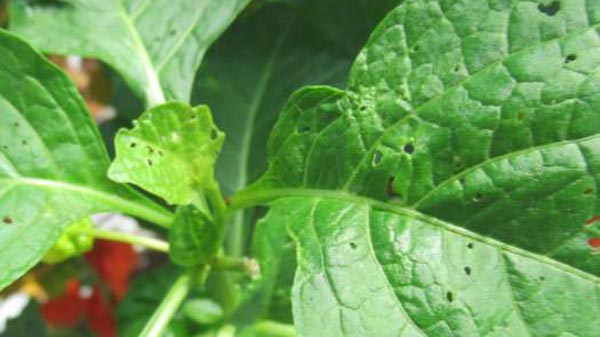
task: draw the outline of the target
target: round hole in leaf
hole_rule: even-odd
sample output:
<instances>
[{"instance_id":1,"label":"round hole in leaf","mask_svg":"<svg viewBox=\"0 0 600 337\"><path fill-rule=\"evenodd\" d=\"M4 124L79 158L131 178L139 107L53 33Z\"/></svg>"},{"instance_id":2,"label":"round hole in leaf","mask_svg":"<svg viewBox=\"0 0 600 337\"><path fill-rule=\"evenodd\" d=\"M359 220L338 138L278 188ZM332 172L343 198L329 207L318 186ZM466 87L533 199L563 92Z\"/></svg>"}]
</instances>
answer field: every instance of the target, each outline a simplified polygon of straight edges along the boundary
<instances>
[{"instance_id":1,"label":"round hole in leaf","mask_svg":"<svg viewBox=\"0 0 600 337\"><path fill-rule=\"evenodd\" d=\"M588 196L592 194L594 190L593 188L589 188L587 189L583 192L584 194L584 195Z\"/></svg>"},{"instance_id":2,"label":"round hole in leaf","mask_svg":"<svg viewBox=\"0 0 600 337\"><path fill-rule=\"evenodd\" d=\"M131 147L129 148L134 148L138 145L134 142L133 142L132 143L131 142L129 146Z\"/></svg>"},{"instance_id":3,"label":"round hole in leaf","mask_svg":"<svg viewBox=\"0 0 600 337\"><path fill-rule=\"evenodd\" d=\"M22 142L22 145L27 145L27 141L26 140L22 140L21 144Z\"/></svg>"},{"instance_id":4,"label":"round hole in leaf","mask_svg":"<svg viewBox=\"0 0 600 337\"><path fill-rule=\"evenodd\" d=\"M539 12L551 17L555 15L560 10L561 6L559 1L552 1L554 2L543 4L545 3L540 3L537 7L539 11Z\"/></svg>"},{"instance_id":5,"label":"round hole in leaf","mask_svg":"<svg viewBox=\"0 0 600 337\"><path fill-rule=\"evenodd\" d=\"M298 126L296 130L297 133L306 133L310 131L310 126L305 125L303 126Z\"/></svg>"},{"instance_id":6,"label":"round hole in leaf","mask_svg":"<svg viewBox=\"0 0 600 337\"><path fill-rule=\"evenodd\" d=\"M446 294L446 300L451 303L454 301L454 294L452 292L448 291Z\"/></svg>"},{"instance_id":7,"label":"round hole in leaf","mask_svg":"<svg viewBox=\"0 0 600 337\"><path fill-rule=\"evenodd\" d=\"M358 247L356 243L354 242L350 242L349 245L352 250L354 250Z\"/></svg>"},{"instance_id":8,"label":"round hole in leaf","mask_svg":"<svg viewBox=\"0 0 600 337\"><path fill-rule=\"evenodd\" d=\"M211 130L210 136L212 140L216 140L218 137L218 131L214 128L212 129Z\"/></svg>"},{"instance_id":9,"label":"round hole in leaf","mask_svg":"<svg viewBox=\"0 0 600 337\"><path fill-rule=\"evenodd\" d=\"M545 279L545 277L544 276L540 276L539 279L540 281L544 281Z\"/></svg>"},{"instance_id":10,"label":"round hole in leaf","mask_svg":"<svg viewBox=\"0 0 600 337\"><path fill-rule=\"evenodd\" d=\"M474 244L472 243L468 243L467 246L468 249L473 249L474 248Z\"/></svg>"},{"instance_id":11,"label":"round hole in leaf","mask_svg":"<svg viewBox=\"0 0 600 337\"><path fill-rule=\"evenodd\" d=\"M465 266L464 269L464 273L465 271L466 275L470 276L471 274L471 268L469 266Z\"/></svg>"},{"instance_id":12,"label":"round hole in leaf","mask_svg":"<svg viewBox=\"0 0 600 337\"><path fill-rule=\"evenodd\" d=\"M480 192L478 192L478 194L477 192L473 198L473 201L478 202L482 200L483 198L483 194Z\"/></svg>"},{"instance_id":13,"label":"round hole in leaf","mask_svg":"<svg viewBox=\"0 0 600 337\"><path fill-rule=\"evenodd\" d=\"M577 55L575 54L568 54L565 59L565 63L567 64L572 62L576 60L577 59Z\"/></svg>"},{"instance_id":14,"label":"round hole in leaf","mask_svg":"<svg viewBox=\"0 0 600 337\"><path fill-rule=\"evenodd\" d=\"M153 161L151 159L147 159L147 162L148 166L153 166Z\"/></svg>"},{"instance_id":15,"label":"round hole in leaf","mask_svg":"<svg viewBox=\"0 0 600 337\"><path fill-rule=\"evenodd\" d=\"M361 111L365 111L367 108L367 107L363 105L359 107L360 112Z\"/></svg>"},{"instance_id":16,"label":"round hole in leaf","mask_svg":"<svg viewBox=\"0 0 600 337\"><path fill-rule=\"evenodd\" d=\"M408 143L404 145L403 150L405 153L410 154L414 153L415 149L414 145L412 143Z\"/></svg>"}]
</instances>

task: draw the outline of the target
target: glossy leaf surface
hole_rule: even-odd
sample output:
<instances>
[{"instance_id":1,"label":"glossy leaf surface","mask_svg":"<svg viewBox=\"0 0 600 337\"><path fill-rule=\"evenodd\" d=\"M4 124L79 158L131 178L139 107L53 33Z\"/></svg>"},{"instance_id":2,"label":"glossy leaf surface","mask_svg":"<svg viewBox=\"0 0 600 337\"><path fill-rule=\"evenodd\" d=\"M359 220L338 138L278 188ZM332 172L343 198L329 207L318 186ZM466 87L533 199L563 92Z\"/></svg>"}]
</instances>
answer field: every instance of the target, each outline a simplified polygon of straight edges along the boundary
<instances>
[{"instance_id":1,"label":"glossy leaf surface","mask_svg":"<svg viewBox=\"0 0 600 337\"><path fill-rule=\"evenodd\" d=\"M3 56L0 61L0 251L0 288L9 284L40 260L59 237L66 226L93 213L109 211L121 211L164 224L171 222L169 213L157 208L134 192L123 186L117 185L106 178L109 161L97 129L75 87L62 72L21 40L0 30L0 51Z\"/></svg>"}]
</instances>

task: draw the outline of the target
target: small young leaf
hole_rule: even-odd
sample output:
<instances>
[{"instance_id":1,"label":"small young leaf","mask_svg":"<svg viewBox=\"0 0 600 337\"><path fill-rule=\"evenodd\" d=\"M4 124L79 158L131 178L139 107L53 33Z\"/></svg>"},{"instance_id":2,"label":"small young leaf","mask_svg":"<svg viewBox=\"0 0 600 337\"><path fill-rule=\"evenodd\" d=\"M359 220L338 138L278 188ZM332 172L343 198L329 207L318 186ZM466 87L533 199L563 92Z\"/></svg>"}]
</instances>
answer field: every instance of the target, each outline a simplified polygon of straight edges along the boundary
<instances>
[{"instance_id":1,"label":"small young leaf","mask_svg":"<svg viewBox=\"0 0 600 337\"><path fill-rule=\"evenodd\" d=\"M172 261L176 264L183 266L191 266L209 263L218 251L222 240L222 229L210 219L207 215L190 205L191 206L182 206L178 208L175 219L169 232L169 241L170 245L169 254Z\"/></svg>"},{"instance_id":2,"label":"small young leaf","mask_svg":"<svg viewBox=\"0 0 600 337\"><path fill-rule=\"evenodd\" d=\"M224 314L222 309L220 305L212 300L206 299L189 299L184 305L182 310L187 317L196 322L202 325L209 325L217 322L222 319Z\"/></svg>"},{"instance_id":3,"label":"small young leaf","mask_svg":"<svg viewBox=\"0 0 600 337\"><path fill-rule=\"evenodd\" d=\"M171 204L187 205L194 200L198 191L204 188L215 188L214 173L214 164L224 139L224 134L218 130L213 123L210 111L206 106L192 108L185 104L173 102L152 108L144 113L134 124L133 130L120 130L115 139L116 157L109 170L109 177L115 181L133 183L161 197Z\"/></svg>"},{"instance_id":4,"label":"small young leaf","mask_svg":"<svg viewBox=\"0 0 600 337\"><path fill-rule=\"evenodd\" d=\"M166 98L188 101L194 76L206 50L249 2L249 0L177 0L144 1L140 0L63 0L59 2L47 0L36 1L16 0L11 2L10 15L10 29L27 39L46 52L65 55L76 54L101 59L114 67L131 87L151 105L162 103Z\"/></svg>"},{"instance_id":5,"label":"small young leaf","mask_svg":"<svg viewBox=\"0 0 600 337\"><path fill-rule=\"evenodd\" d=\"M0 289L12 282L41 259L59 237L66 226L93 213L116 211L128 213L163 224L171 222L171 215L129 188L114 183L106 178L109 159L96 127L75 87L66 75L23 41L4 31L0 30L0 159L0 253Z\"/></svg>"}]
</instances>

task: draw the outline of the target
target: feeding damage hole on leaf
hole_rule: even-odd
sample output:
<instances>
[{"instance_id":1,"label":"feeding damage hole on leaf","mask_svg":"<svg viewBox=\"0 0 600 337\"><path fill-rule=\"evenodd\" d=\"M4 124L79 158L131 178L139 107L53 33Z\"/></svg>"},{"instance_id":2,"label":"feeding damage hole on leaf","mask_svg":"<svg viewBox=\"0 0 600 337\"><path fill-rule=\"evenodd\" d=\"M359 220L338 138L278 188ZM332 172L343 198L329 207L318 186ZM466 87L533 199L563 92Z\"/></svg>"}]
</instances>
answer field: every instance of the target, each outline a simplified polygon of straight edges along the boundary
<instances>
[{"instance_id":1,"label":"feeding damage hole on leaf","mask_svg":"<svg viewBox=\"0 0 600 337\"><path fill-rule=\"evenodd\" d=\"M540 276L539 279L540 281L544 281L545 279L545 277L544 276Z\"/></svg>"},{"instance_id":2,"label":"feeding damage hole on leaf","mask_svg":"<svg viewBox=\"0 0 600 337\"><path fill-rule=\"evenodd\" d=\"M464 269L464 273L465 271L466 275L470 276L471 274L471 268L469 266L465 266Z\"/></svg>"},{"instance_id":3,"label":"feeding damage hole on leaf","mask_svg":"<svg viewBox=\"0 0 600 337\"><path fill-rule=\"evenodd\" d=\"M147 159L147 162L148 166L153 166L153 161L151 159Z\"/></svg>"},{"instance_id":4,"label":"feeding damage hole on leaf","mask_svg":"<svg viewBox=\"0 0 600 337\"><path fill-rule=\"evenodd\" d=\"M311 128L310 127L310 126L305 125L303 126L298 126L296 129L296 133L298 133L300 134L309 132Z\"/></svg>"},{"instance_id":5,"label":"feeding damage hole on leaf","mask_svg":"<svg viewBox=\"0 0 600 337\"><path fill-rule=\"evenodd\" d=\"M582 193L586 196L590 196L593 192L594 191L593 188L589 188L587 189Z\"/></svg>"},{"instance_id":6,"label":"feeding damage hole on leaf","mask_svg":"<svg viewBox=\"0 0 600 337\"><path fill-rule=\"evenodd\" d=\"M13 223L13 219L9 216L5 216L3 219L3 223L7 224L11 224Z\"/></svg>"},{"instance_id":7,"label":"feeding damage hole on leaf","mask_svg":"<svg viewBox=\"0 0 600 337\"><path fill-rule=\"evenodd\" d=\"M473 249L474 245L473 243L468 243L467 246L468 249Z\"/></svg>"},{"instance_id":8,"label":"feeding damage hole on leaf","mask_svg":"<svg viewBox=\"0 0 600 337\"><path fill-rule=\"evenodd\" d=\"M570 54L568 55L567 55L564 62L565 62L565 64L571 63L572 62L576 60L577 59L577 55L575 54Z\"/></svg>"},{"instance_id":9,"label":"feeding damage hole on leaf","mask_svg":"<svg viewBox=\"0 0 600 337\"><path fill-rule=\"evenodd\" d=\"M131 147L129 148L134 148L138 145L134 142L133 142L132 143L131 142L129 146Z\"/></svg>"},{"instance_id":10,"label":"feeding damage hole on leaf","mask_svg":"<svg viewBox=\"0 0 600 337\"><path fill-rule=\"evenodd\" d=\"M446 294L446 298L448 302L452 303L454 300L454 296L452 292L448 291Z\"/></svg>"},{"instance_id":11,"label":"feeding damage hole on leaf","mask_svg":"<svg viewBox=\"0 0 600 337\"><path fill-rule=\"evenodd\" d=\"M483 194L479 192L478 193L477 192L473 198L473 201L476 202L478 202L482 200L483 198Z\"/></svg>"},{"instance_id":12,"label":"feeding damage hole on leaf","mask_svg":"<svg viewBox=\"0 0 600 337\"><path fill-rule=\"evenodd\" d=\"M404 145L403 150L405 153L409 154L413 154L415 150L415 148L413 144L412 143L408 143Z\"/></svg>"},{"instance_id":13,"label":"feeding damage hole on leaf","mask_svg":"<svg viewBox=\"0 0 600 337\"><path fill-rule=\"evenodd\" d=\"M553 1L552 3L546 4L539 4L538 6L538 10L542 13L548 16L553 16L560 10L561 6L559 1Z\"/></svg>"},{"instance_id":14,"label":"feeding damage hole on leaf","mask_svg":"<svg viewBox=\"0 0 600 337\"><path fill-rule=\"evenodd\" d=\"M357 248L357 244L354 242L350 242L349 245L352 250L355 250Z\"/></svg>"},{"instance_id":15,"label":"feeding damage hole on leaf","mask_svg":"<svg viewBox=\"0 0 600 337\"><path fill-rule=\"evenodd\" d=\"M214 128L212 129L211 130L210 136L212 140L216 140L218 137L218 131Z\"/></svg>"}]
</instances>

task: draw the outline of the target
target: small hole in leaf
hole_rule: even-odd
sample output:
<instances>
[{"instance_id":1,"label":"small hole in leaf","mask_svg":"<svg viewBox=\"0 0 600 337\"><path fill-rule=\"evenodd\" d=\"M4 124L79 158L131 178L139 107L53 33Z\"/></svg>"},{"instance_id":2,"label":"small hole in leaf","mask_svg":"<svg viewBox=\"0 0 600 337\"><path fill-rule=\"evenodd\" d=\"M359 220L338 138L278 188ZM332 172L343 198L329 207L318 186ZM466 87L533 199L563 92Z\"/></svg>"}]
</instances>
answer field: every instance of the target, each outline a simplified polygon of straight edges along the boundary
<instances>
[{"instance_id":1,"label":"small hole in leaf","mask_svg":"<svg viewBox=\"0 0 600 337\"><path fill-rule=\"evenodd\" d=\"M539 279L540 281L544 281L545 279L545 277L544 276L540 276Z\"/></svg>"},{"instance_id":2,"label":"small hole in leaf","mask_svg":"<svg viewBox=\"0 0 600 337\"><path fill-rule=\"evenodd\" d=\"M177 30L175 29L171 29L169 32L170 35L172 36L176 34L177 32Z\"/></svg>"},{"instance_id":3,"label":"small hole in leaf","mask_svg":"<svg viewBox=\"0 0 600 337\"><path fill-rule=\"evenodd\" d=\"M477 192L473 198L473 201L478 202L482 200L483 196L483 194L479 192L478 193Z\"/></svg>"},{"instance_id":4,"label":"small hole in leaf","mask_svg":"<svg viewBox=\"0 0 600 337\"><path fill-rule=\"evenodd\" d=\"M26 140L22 140L21 144L23 145L27 145L27 141Z\"/></svg>"},{"instance_id":5,"label":"small hole in leaf","mask_svg":"<svg viewBox=\"0 0 600 337\"><path fill-rule=\"evenodd\" d=\"M560 10L561 6L559 1L554 1L548 4L539 4L537 8L538 8L539 12L540 12L548 16L553 16Z\"/></svg>"},{"instance_id":6,"label":"small hole in leaf","mask_svg":"<svg viewBox=\"0 0 600 337\"><path fill-rule=\"evenodd\" d=\"M158 150L158 152L157 152L159 156L163 156L163 154L162 150Z\"/></svg>"},{"instance_id":7,"label":"small hole in leaf","mask_svg":"<svg viewBox=\"0 0 600 337\"><path fill-rule=\"evenodd\" d=\"M392 176L388 178L386 185L386 193L389 199L393 198L398 196L394 190L393 185L395 178Z\"/></svg>"},{"instance_id":8,"label":"small hole in leaf","mask_svg":"<svg viewBox=\"0 0 600 337\"><path fill-rule=\"evenodd\" d=\"M593 193L594 189L593 191L593 188L589 188L584 191L584 195L589 196Z\"/></svg>"},{"instance_id":9,"label":"small hole in leaf","mask_svg":"<svg viewBox=\"0 0 600 337\"><path fill-rule=\"evenodd\" d=\"M570 54L566 56L565 61L566 64L570 63L576 60L577 59L577 55L575 54Z\"/></svg>"},{"instance_id":10,"label":"small hole in leaf","mask_svg":"<svg viewBox=\"0 0 600 337\"><path fill-rule=\"evenodd\" d=\"M355 250L357 248L357 244L354 242L350 242L349 245L351 249Z\"/></svg>"},{"instance_id":11,"label":"small hole in leaf","mask_svg":"<svg viewBox=\"0 0 600 337\"><path fill-rule=\"evenodd\" d=\"M454 68L454 71L457 72L460 70L460 66L458 65L457 64Z\"/></svg>"},{"instance_id":12,"label":"small hole in leaf","mask_svg":"<svg viewBox=\"0 0 600 337\"><path fill-rule=\"evenodd\" d=\"M454 299L454 297L453 293L449 291L449 292L446 293L446 298L448 302L452 303Z\"/></svg>"},{"instance_id":13,"label":"small hole in leaf","mask_svg":"<svg viewBox=\"0 0 600 337\"><path fill-rule=\"evenodd\" d=\"M19 127L20 124L17 122L15 122L14 125L14 127Z\"/></svg>"},{"instance_id":14,"label":"small hole in leaf","mask_svg":"<svg viewBox=\"0 0 600 337\"><path fill-rule=\"evenodd\" d=\"M588 244L592 249L596 250L600 249L600 237L594 237L596 238L591 238L588 240Z\"/></svg>"},{"instance_id":15,"label":"small hole in leaf","mask_svg":"<svg viewBox=\"0 0 600 337\"><path fill-rule=\"evenodd\" d=\"M382 159L382 153L378 151L375 151L373 155L372 162L373 166L377 166L381 163Z\"/></svg>"},{"instance_id":16,"label":"small hole in leaf","mask_svg":"<svg viewBox=\"0 0 600 337\"><path fill-rule=\"evenodd\" d=\"M465 179L464 177L460 177L458 180L461 185L464 185L465 183Z\"/></svg>"},{"instance_id":17,"label":"small hole in leaf","mask_svg":"<svg viewBox=\"0 0 600 337\"><path fill-rule=\"evenodd\" d=\"M5 216L3 219L3 223L7 224L11 224L13 223L13 219L9 216Z\"/></svg>"},{"instance_id":18,"label":"small hole in leaf","mask_svg":"<svg viewBox=\"0 0 600 337\"><path fill-rule=\"evenodd\" d=\"M214 128L212 129L211 130L210 136L212 140L216 140L218 137L218 131Z\"/></svg>"},{"instance_id":19,"label":"small hole in leaf","mask_svg":"<svg viewBox=\"0 0 600 337\"><path fill-rule=\"evenodd\" d=\"M471 275L471 268L469 266L465 266L464 269L464 271L468 276Z\"/></svg>"},{"instance_id":20,"label":"small hole in leaf","mask_svg":"<svg viewBox=\"0 0 600 337\"><path fill-rule=\"evenodd\" d=\"M148 146L147 148L149 153L151 154L155 151L154 150L152 147Z\"/></svg>"},{"instance_id":21,"label":"small hole in leaf","mask_svg":"<svg viewBox=\"0 0 600 337\"><path fill-rule=\"evenodd\" d=\"M420 46L418 45L416 45L412 48L413 52L418 52L420 50Z\"/></svg>"},{"instance_id":22,"label":"small hole in leaf","mask_svg":"<svg viewBox=\"0 0 600 337\"><path fill-rule=\"evenodd\" d=\"M410 154L414 153L415 149L414 145L412 143L408 143L404 145L403 150L405 153Z\"/></svg>"},{"instance_id":23,"label":"small hole in leaf","mask_svg":"<svg viewBox=\"0 0 600 337\"><path fill-rule=\"evenodd\" d=\"M468 249L473 249L474 245L473 243L468 243L467 246Z\"/></svg>"},{"instance_id":24,"label":"small hole in leaf","mask_svg":"<svg viewBox=\"0 0 600 337\"><path fill-rule=\"evenodd\" d=\"M194 114L191 114L190 117L191 120L194 120L198 117Z\"/></svg>"},{"instance_id":25,"label":"small hole in leaf","mask_svg":"<svg viewBox=\"0 0 600 337\"><path fill-rule=\"evenodd\" d=\"M364 111L368 108L367 107L363 105L364 106L360 106L359 110L360 108L360 111Z\"/></svg>"},{"instance_id":26,"label":"small hole in leaf","mask_svg":"<svg viewBox=\"0 0 600 337\"><path fill-rule=\"evenodd\" d=\"M3 147L1 147L5 150L8 150L8 146L7 145L3 145Z\"/></svg>"},{"instance_id":27,"label":"small hole in leaf","mask_svg":"<svg viewBox=\"0 0 600 337\"><path fill-rule=\"evenodd\" d=\"M129 146L131 147L129 148L134 148L138 145L134 142L133 142L132 143L131 142Z\"/></svg>"},{"instance_id":28,"label":"small hole in leaf","mask_svg":"<svg viewBox=\"0 0 600 337\"><path fill-rule=\"evenodd\" d=\"M148 166L153 166L153 161L151 159L147 159L147 162Z\"/></svg>"}]
</instances>

